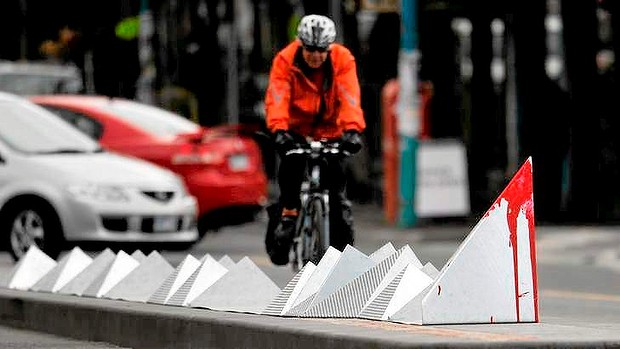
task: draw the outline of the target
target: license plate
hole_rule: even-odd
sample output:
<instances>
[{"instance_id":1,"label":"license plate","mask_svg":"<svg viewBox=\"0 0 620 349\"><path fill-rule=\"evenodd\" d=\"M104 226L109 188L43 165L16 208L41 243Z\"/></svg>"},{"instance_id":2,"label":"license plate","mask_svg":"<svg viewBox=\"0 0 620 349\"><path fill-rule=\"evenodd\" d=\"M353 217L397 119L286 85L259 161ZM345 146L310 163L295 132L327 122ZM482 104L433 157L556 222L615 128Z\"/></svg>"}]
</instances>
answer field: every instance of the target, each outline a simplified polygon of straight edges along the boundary
<instances>
[{"instance_id":1,"label":"license plate","mask_svg":"<svg viewBox=\"0 0 620 349\"><path fill-rule=\"evenodd\" d=\"M177 229L177 221L178 223L177 217L154 217L153 224L153 231L156 232L167 232L176 231Z\"/></svg>"},{"instance_id":2,"label":"license plate","mask_svg":"<svg viewBox=\"0 0 620 349\"><path fill-rule=\"evenodd\" d=\"M229 168L233 171L243 171L248 169L249 167L249 161L247 155L243 154L235 154L237 155L233 155L228 158L228 162Z\"/></svg>"}]
</instances>

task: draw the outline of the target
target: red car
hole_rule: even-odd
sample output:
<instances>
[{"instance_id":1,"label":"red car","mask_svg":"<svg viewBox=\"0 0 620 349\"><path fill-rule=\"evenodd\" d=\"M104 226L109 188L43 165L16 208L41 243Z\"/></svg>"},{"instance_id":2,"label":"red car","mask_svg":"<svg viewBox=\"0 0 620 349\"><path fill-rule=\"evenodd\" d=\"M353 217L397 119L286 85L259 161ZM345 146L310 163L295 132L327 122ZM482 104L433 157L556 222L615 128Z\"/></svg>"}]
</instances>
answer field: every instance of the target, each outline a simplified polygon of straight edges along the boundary
<instances>
[{"instance_id":1,"label":"red car","mask_svg":"<svg viewBox=\"0 0 620 349\"><path fill-rule=\"evenodd\" d=\"M223 126L209 128L203 127L181 116L161 108L125 99L96 96L69 95L30 96L32 101L52 111L96 140L107 150L144 159L170 169L183 177L189 192L197 198L199 209L198 227L201 234L224 226L251 222L267 201L267 180L263 165L260 148L250 136L239 133L237 127Z\"/></svg>"}]
</instances>

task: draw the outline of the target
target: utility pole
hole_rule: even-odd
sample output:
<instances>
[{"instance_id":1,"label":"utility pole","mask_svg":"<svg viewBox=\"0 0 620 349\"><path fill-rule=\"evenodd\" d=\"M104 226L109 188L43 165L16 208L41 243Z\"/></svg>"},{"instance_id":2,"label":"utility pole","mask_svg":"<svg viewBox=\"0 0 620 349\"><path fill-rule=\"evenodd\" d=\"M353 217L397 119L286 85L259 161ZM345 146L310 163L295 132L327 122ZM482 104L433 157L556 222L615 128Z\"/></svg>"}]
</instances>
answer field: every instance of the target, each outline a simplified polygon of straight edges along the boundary
<instances>
[{"instance_id":1,"label":"utility pole","mask_svg":"<svg viewBox=\"0 0 620 349\"><path fill-rule=\"evenodd\" d=\"M19 0L20 8L22 15L22 24L20 40L20 59L25 60L27 59L27 53L28 49L27 44L28 44L27 35L27 25L28 21L27 14L27 8L28 8L26 0Z\"/></svg>"},{"instance_id":2,"label":"utility pole","mask_svg":"<svg viewBox=\"0 0 620 349\"><path fill-rule=\"evenodd\" d=\"M399 96L397 104L398 122L398 131L400 138L400 191L401 201L399 225L403 227L413 227L417 222L417 217L414 205L416 184L418 136L420 125L418 87L418 76L419 58L417 27L417 0L401 0L401 46L398 65Z\"/></svg>"},{"instance_id":3,"label":"utility pole","mask_svg":"<svg viewBox=\"0 0 620 349\"><path fill-rule=\"evenodd\" d=\"M239 88L238 57L238 50L237 19L235 5L235 1L227 1L227 14L226 19L229 39L227 49L227 102L228 124L235 124L239 123Z\"/></svg>"},{"instance_id":4,"label":"utility pole","mask_svg":"<svg viewBox=\"0 0 620 349\"><path fill-rule=\"evenodd\" d=\"M153 51L151 41L154 31L153 17L149 7L149 0L141 0L140 18L139 35L138 40L139 60L141 68L141 72L137 82L137 89L136 94L139 101L148 104L155 104L154 89L156 70L153 58Z\"/></svg>"},{"instance_id":5,"label":"utility pole","mask_svg":"<svg viewBox=\"0 0 620 349\"><path fill-rule=\"evenodd\" d=\"M506 173L515 173L519 167L519 152L520 146L519 141L518 122L517 99L516 56L514 37L514 18L511 17L505 36L506 61L505 63L507 67L506 74L505 88L506 90L505 97L506 151Z\"/></svg>"},{"instance_id":6,"label":"utility pole","mask_svg":"<svg viewBox=\"0 0 620 349\"><path fill-rule=\"evenodd\" d=\"M341 0L328 0L329 6L329 11L331 19L334 21L337 27L336 34L337 32L336 42L343 42L343 30L342 21L341 4Z\"/></svg>"}]
</instances>

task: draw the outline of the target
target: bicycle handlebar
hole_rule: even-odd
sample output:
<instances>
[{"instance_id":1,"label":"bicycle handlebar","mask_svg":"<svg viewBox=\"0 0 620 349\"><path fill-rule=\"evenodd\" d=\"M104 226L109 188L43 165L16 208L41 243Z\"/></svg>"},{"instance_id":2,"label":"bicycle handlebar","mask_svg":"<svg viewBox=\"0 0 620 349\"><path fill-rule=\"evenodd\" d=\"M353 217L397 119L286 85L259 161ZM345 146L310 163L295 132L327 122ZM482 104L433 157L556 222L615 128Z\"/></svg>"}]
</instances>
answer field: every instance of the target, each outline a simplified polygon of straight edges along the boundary
<instances>
[{"instance_id":1,"label":"bicycle handlebar","mask_svg":"<svg viewBox=\"0 0 620 349\"><path fill-rule=\"evenodd\" d=\"M312 140L305 144L298 144L298 147L290 150L285 153L285 156L296 155L308 155L312 154L333 156L344 155L345 157L351 155L351 153L347 151L340 149L340 143L338 142L314 141Z\"/></svg>"}]
</instances>

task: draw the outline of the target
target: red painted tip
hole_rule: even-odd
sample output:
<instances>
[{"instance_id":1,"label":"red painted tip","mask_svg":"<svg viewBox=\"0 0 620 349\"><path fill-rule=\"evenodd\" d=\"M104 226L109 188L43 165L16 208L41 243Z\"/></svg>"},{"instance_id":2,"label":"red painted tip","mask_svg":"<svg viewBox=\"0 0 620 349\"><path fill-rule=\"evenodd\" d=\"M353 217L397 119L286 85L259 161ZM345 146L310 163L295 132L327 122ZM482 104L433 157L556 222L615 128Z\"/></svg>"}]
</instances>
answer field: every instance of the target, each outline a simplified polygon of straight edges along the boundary
<instances>
[{"instance_id":1,"label":"red painted tip","mask_svg":"<svg viewBox=\"0 0 620 349\"><path fill-rule=\"evenodd\" d=\"M516 311L517 321L520 321L519 298L523 295L519 293L517 226L517 218L522 211L527 218L529 231L530 253L530 259L532 268L533 286L534 295L533 295L535 314L535 322L539 322L538 295L536 254L535 218L533 200L533 183L532 160L530 156L515 174L504 190L495 201L486 213L485 218L493 210L498 207L503 200L508 203L507 216L506 217L510 234L510 245L513 250L513 258L515 281Z\"/></svg>"}]
</instances>

